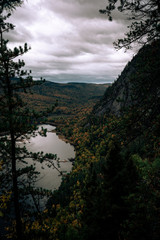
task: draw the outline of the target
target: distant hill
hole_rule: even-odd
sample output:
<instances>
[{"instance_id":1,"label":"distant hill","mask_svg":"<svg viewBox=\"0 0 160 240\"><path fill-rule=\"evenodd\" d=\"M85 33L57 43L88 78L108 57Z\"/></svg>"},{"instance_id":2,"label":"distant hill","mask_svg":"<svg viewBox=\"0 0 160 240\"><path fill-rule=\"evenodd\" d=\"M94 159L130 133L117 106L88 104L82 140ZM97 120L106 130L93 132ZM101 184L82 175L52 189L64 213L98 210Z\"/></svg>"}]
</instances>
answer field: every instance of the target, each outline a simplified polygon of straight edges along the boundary
<instances>
[{"instance_id":1,"label":"distant hill","mask_svg":"<svg viewBox=\"0 0 160 240\"><path fill-rule=\"evenodd\" d=\"M74 114L74 110L75 112L77 107L78 108L87 104L87 105L92 107L103 95L106 89L109 85L110 84L102 84L80 83L71 83L63 84L46 81L42 85L34 86L32 89L32 94L24 94L23 92L23 97L26 102L33 108L39 111L42 111L54 105L57 100L58 102L58 106L55 111L54 114L61 115L67 115Z\"/></svg>"}]
</instances>

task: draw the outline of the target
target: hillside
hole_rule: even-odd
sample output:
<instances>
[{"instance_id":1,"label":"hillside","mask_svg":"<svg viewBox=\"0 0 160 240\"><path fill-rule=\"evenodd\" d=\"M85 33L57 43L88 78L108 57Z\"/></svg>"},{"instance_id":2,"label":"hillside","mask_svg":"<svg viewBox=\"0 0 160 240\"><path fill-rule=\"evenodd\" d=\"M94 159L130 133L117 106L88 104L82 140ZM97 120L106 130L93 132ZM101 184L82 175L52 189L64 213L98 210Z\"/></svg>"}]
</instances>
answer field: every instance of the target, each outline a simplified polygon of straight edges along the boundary
<instances>
[{"instance_id":1,"label":"hillside","mask_svg":"<svg viewBox=\"0 0 160 240\"><path fill-rule=\"evenodd\" d=\"M155 41L151 46L149 45L144 46L138 53L137 55L133 57L132 61L128 63L119 77L106 91L103 97L96 105L93 112L96 115L113 114L117 116L124 114L124 112L135 106L138 108L144 108L145 104L150 112L152 107L156 108L157 112L159 110L160 86L160 66L159 68L160 60L160 41Z\"/></svg>"},{"instance_id":2,"label":"hillside","mask_svg":"<svg viewBox=\"0 0 160 240\"><path fill-rule=\"evenodd\" d=\"M50 199L47 206L49 215L43 214L43 225L38 220L34 222L33 227L38 225L38 230L41 234L45 232L48 236L62 240L68 240L72 239L77 240L90 240L94 239L99 240L125 240L133 240L137 239L146 240L158 240L160 235L160 196L159 192L160 186L160 179L159 177L160 167L160 83L159 79L160 51L159 42L155 42L154 44L143 47L133 59L126 67L116 82L106 90L105 94L95 107L91 114L85 118L77 117L76 122L71 119L63 122L63 126L57 127L74 143L76 150L76 157L72 172L64 178L59 190L55 191L53 195ZM37 230L35 227L35 234Z\"/></svg>"},{"instance_id":3,"label":"hillside","mask_svg":"<svg viewBox=\"0 0 160 240\"><path fill-rule=\"evenodd\" d=\"M23 97L28 104L29 104L31 108L35 109L38 111L45 111L46 109L52 107L58 100L58 106L52 115L57 116L67 116L74 115L78 108L86 106L91 107L102 97L106 89L109 85L107 84L98 84L76 83L72 83L62 84L51 82L45 81L42 85L34 86L32 89L32 94L23 94Z\"/></svg>"}]
</instances>

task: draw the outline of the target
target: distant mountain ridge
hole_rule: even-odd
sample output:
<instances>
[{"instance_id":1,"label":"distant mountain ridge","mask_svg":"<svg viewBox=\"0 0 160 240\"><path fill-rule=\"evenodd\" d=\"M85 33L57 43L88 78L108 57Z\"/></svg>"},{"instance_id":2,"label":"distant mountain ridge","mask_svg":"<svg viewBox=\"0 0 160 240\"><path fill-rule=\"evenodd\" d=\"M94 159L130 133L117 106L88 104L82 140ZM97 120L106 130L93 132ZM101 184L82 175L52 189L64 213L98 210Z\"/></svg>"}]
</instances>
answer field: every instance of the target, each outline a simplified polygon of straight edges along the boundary
<instances>
[{"instance_id":1,"label":"distant mountain ridge","mask_svg":"<svg viewBox=\"0 0 160 240\"><path fill-rule=\"evenodd\" d=\"M99 98L103 95L105 90L109 85L110 84L101 84L81 83L75 83L77 82L71 83L56 83L47 81L43 84L38 86L33 87L33 93L38 94L45 96L51 97L62 100L63 99L65 99L67 101L73 100L76 102L85 102L88 100L95 98Z\"/></svg>"},{"instance_id":2,"label":"distant mountain ridge","mask_svg":"<svg viewBox=\"0 0 160 240\"><path fill-rule=\"evenodd\" d=\"M74 109L78 108L85 105L92 106L102 97L106 89L109 85L110 84L102 84L80 83L58 83L46 81L43 84L34 86L31 90L33 94L28 94L22 93L24 100L33 108L39 111L42 111L54 105L57 100L58 102L58 106L55 111L54 114L62 115L71 114L73 113Z\"/></svg>"}]
</instances>

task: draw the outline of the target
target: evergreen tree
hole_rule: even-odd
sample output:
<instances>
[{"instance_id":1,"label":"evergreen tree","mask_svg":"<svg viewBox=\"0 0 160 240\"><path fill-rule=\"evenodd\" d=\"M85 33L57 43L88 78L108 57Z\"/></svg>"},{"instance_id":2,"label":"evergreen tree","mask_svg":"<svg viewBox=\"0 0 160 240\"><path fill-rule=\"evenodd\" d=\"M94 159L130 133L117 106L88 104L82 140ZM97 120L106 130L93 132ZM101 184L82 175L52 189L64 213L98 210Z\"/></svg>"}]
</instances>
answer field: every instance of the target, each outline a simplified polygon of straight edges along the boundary
<instances>
[{"instance_id":1,"label":"evergreen tree","mask_svg":"<svg viewBox=\"0 0 160 240\"><path fill-rule=\"evenodd\" d=\"M111 240L122 239L123 225L124 221L127 219L129 212L129 205L125 203L125 198L131 193L135 192L136 183L135 181L138 177L134 165L129 156L122 156L120 152L121 150L117 143L110 141L108 147L108 151L106 157L103 159L102 157L99 165L95 164L91 166L90 171L86 180L86 185L83 190L84 198L86 201L86 207L83 220L87 227L86 235L88 240L92 239L103 240L107 239Z\"/></svg>"},{"instance_id":2,"label":"evergreen tree","mask_svg":"<svg viewBox=\"0 0 160 240\"><path fill-rule=\"evenodd\" d=\"M36 182L35 169L33 166L28 166L24 168L19 168L17 165L21 162L26 163L25 159L30 158L37 159L42 162L46 158L55 158L55 155L46 154L45 156L41 153L34 154L28 152L25 146L21 146L18 142L20 136L27 137L27 134L33 134L36 129L37 119L38 115L32 110L27 108L27 106L23 101L20 94L23 92L27 93L31 87L42 82L43 81L36 82L32 79L30 70L29 72L24 69L25 64L23 60L18 60L16 59L29 51L27 44L25 43L23 47L20 46L13 49L8 48L8 40L5 39L5 33L14 29L14 25L8 22L8 19L17 6L21 6L23 1L17 0L1 0L0 3L0 132L3 133L0 139L0 157L3 164L3 168L1 172L1 194L5 194L7 192L12 191L12 198L14 203L16 226L16 233L15 238L19 240L23 239L23 234L21 217L20 196L20 190L22 189L24 194L28 189L33 191L32 182ZM21 175L25 175L24 179ZM23 185L27 182L27 186Z\"/></svg>"}]
</instances>

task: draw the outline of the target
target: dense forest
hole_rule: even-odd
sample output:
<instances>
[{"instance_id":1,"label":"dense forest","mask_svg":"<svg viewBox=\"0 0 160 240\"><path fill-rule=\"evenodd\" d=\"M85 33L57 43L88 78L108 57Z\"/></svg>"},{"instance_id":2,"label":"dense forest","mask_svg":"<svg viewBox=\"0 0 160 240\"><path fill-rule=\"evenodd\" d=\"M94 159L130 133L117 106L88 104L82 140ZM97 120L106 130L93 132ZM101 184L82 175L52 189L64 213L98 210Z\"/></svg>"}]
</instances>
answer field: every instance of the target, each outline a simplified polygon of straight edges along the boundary
<instances>
[{"instance_id":1,"label":"dense forest","mask_svg":"<svg viewBox=\"0 0 160 240\"><path fill-rule=\"evenodd\" d=\"M133 21L130 31L124 40L119 40L116 46L128 48L135 41L141 41L144 33L145 44L126 66L116 81L111 86L102 86L69 84L63 86L46 82L44 86L42 82L35 83L30 76L24 79L24 72L19 72L24 63L20 62L11 66L6 63L12 64L12 59L28 51L27 47L11 52L4 47L7 43L2 38L3 31L1 27L1 83L1 102L0 106L1 118L1 132L4 128L9 134L10 138L2 137L0 141L0 179L1 183L0 198L0 220L7 217L7 212L10 206L14 204L15 212L15 220L7 226L6 233L11 239L24 239L41 240L45 239L64 240L133 240L137 239L144 240L158 240L160 236L160 80L160 57L159 22L160 8L159 1L137 1L133 4L128 1L121 1L118 9L122 12L131 10L135 18L146 13L144 20L140 23ZM28 153L26 149L17 147L15 143L19 136L26 133L33 133L36 128L37 121L42 121L42 115L47 116L43 120L57 125L57 131L62 133L75 146L76 154L71 173L64 176L60 188L52 192L36 190L31 184L34 178L34 169L30 167L17 172L13 167L17 161L24 161L23 157L32 157L39 161L55 158L54 156ZM22 211L24 195L31 191L34 196L47 194L48 198L45 210L41 212L32 213L28 211ZM117 1L108 1L109 4L105 10L99 10L103 13L107 13L111 21L111 15ZM19 178L23 173L28 174L27 188L21 185ZM33 87L33 98L22 91L29 87ZM75 97L71 98L70 89L81 93ZM13 8L22 1L10 1ZM55 89L55 96L50 91L50 83ZM5 166L12 161L12 171ZM5 185L8 181L12 182L12 187ZM19 77L20 80L13 81L13 77ZM29 108L34 111L28 110L25 103L29 103ZM8 1L4 0L4 9ZM82 98L82 91L87 97ZM24 104L19 99L23 96ZM3 29L10 27L4 24ZM69 109L70 103L72 107L71 113ZM16 74L12 74L14 67ZM7 73L9 68L11 76ZM33 104L37 107L32 109ZM57 99L59 105L55 104ZM41 103L42 108L40 112Z\"/></svg>"},{"instance_id":2,"label":"dense forest","mask_svg":"<svg viewBox=\"0 0 160 240\"><path fill-rule=\"evenodd\" d=\"M24 100L29 106L31 108L38 112L43 112L47 109L49 109L57 103L56 109L54 109L54 112L50 112L47 116L47 119L44 121L52 121L56 122L56 120L60 120L62 118L68 118L73 117L82 107L83 109L87 108L91 109L95 104L102 96L107 88L110 84L97 84L81 83L77 83L73 82L73 83L62 84L46 81L43 84L33 87L31 93L26 95L25 93L21 93Z\"/></svg>"}]
</instances>

